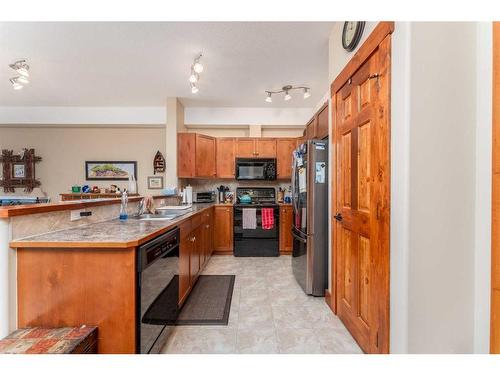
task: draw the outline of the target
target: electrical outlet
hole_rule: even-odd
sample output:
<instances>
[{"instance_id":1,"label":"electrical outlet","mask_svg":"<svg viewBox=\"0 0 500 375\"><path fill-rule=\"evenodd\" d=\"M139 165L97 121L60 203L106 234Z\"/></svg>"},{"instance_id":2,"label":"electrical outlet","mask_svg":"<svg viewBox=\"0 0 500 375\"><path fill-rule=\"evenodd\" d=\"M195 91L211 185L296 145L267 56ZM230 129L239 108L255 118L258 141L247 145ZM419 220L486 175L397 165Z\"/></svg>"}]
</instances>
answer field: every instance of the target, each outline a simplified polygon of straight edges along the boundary
<instances>
[{"instance_id":1,"label":"electrical outlet","mask_svg":"<svg viewBox=\"0 0 500 375\"><path fill-rule=\"evenodd\" d=\"M92 211L84 210L72 210L70 213L70 221L76 221L82 219L83 217L87 217L92 215Z\"/></svg>"}]
</instances>

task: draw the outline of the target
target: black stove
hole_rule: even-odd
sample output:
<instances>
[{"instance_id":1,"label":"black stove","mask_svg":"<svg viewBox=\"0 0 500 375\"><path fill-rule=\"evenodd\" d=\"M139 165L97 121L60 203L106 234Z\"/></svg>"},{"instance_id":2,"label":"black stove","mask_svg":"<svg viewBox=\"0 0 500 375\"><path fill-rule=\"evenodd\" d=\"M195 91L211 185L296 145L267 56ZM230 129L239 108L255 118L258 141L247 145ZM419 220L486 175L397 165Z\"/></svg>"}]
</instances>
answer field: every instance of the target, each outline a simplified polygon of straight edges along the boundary
<instances>
[{"instance_id":1,"label":"black stove","mask_svg":"<svg viewBox=\"0 0 500 375\"><path fill-rule=\"evenodd\" d=\"M276 206L276 192L275 188L258 188L253 187L249 188L236 188L236 202L235 206ZM249 203L243 203L240 201L240 197L245 194L249 195L253 200Z\"/></svg>"},{"instance_id":2,"label":"black stove","mask_svg":"<svg viewBox=\"0 0 500 375\"><path fill-rule=\"evenodd\" d=\"M276 202L276 192L275 188L262 188L253 187L249 188L237 188L236 193L236 202L234 206L234 255L241 257L264 257L279 256L279 207ZM268 229L264 229L262 225L262 210L270 207L273 211L274 225ZM255 226L250 228L244 226L243 221L244 209L255 208ZM249 203L242 203L239 198L247 193L253 200Z\"/></svg>"}]
</instances>

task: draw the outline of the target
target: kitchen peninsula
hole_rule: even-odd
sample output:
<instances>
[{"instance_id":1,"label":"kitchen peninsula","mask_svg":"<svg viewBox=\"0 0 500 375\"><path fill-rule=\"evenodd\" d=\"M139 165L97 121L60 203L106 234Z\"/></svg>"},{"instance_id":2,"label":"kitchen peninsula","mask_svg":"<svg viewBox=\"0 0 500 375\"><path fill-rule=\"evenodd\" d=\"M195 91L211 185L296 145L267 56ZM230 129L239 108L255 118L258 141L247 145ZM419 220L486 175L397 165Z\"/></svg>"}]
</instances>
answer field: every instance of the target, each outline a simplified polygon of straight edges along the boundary
<instances>
[{"instance_id":1,"label":"kitchen peninsula","mask_svg":"<svg viewBox=\"0 0 500 375\"><path fill-rule=\"evenodd\" d=\"M135 353L137 349L137 310L136 305L137 291L138 247L176 228L180 228L179 265L179 304L183 303L213 252L214 209L225 206L209 203L193 205L189 212L173 220L144 221L132 217L123 223L116 219L110 219L72 227L12 240L9 247L16 250L17 260L17 326L22 328L35 326L52 327L87 325L99 326L98 353ZM56 205L38 205L31 209L37 211L38 218L55 213ZM82 205L89 210L98 210L100 202L94 202L97 206L90 203L64 203L58 206L63 210L69 207L74 209ZM21 215L23 208L19 207L0 212L3 217ZM115 200L105 205L115 211L119 205ZM137 198L133 198L130 210L136 209Z\"/></svg>"}]
</instances>

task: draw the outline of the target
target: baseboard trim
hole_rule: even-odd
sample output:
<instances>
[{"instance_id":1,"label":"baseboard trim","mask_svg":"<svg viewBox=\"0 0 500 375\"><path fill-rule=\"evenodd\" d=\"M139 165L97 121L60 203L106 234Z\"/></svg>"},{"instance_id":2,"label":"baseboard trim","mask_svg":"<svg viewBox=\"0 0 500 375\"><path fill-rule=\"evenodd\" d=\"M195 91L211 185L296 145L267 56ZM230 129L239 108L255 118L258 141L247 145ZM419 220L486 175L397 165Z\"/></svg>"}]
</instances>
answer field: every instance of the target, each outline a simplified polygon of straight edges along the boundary
<instances>
[{"instance_id":1,"label":"baseboard trim","mask_svg":"<svg viewBox=\"0 0 500 375\"><path fill-rule=\"evenodd\" d=\"M213 253L213 255L233 255L233 251L231 250L215 250Z\"/></svg>"},{"instance_id":2,"label":"baseboard trim","mask_svg":"<svg viewBox=\"0 0 500 375\"><path fill-rule=\"evenodd\" d=\"M332 311L333 313L334 311L332 306L331 295L331 294L329 290L327 289L325 289L325 301L326 303Z\"/></svg>"}]
</instances>

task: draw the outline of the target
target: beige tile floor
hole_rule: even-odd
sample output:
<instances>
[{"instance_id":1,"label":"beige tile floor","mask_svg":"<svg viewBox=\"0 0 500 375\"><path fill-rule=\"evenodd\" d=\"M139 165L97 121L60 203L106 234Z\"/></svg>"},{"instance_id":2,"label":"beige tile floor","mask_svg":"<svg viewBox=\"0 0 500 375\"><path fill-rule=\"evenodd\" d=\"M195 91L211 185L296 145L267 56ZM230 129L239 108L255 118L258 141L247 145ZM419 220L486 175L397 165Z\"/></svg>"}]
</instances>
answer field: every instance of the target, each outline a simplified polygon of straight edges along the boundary
<instances>
[{"instance_id":1,"label":"beige tile floor","mask_svg":"<svg viewBox=\"0 0 500 375\"><path fill-rule=\"evenodd\" d=\"M327 353L334 354L361 353L360 349L340 320L333 314L322 298L306 296L292 275L290 255L276 258L237 258L230 256L213 256L202 274L235 274L236 278L228 326L176 326L163 349L163 353L184 353L188 354L211 353Z\"/></svg>"}]
</instances>

